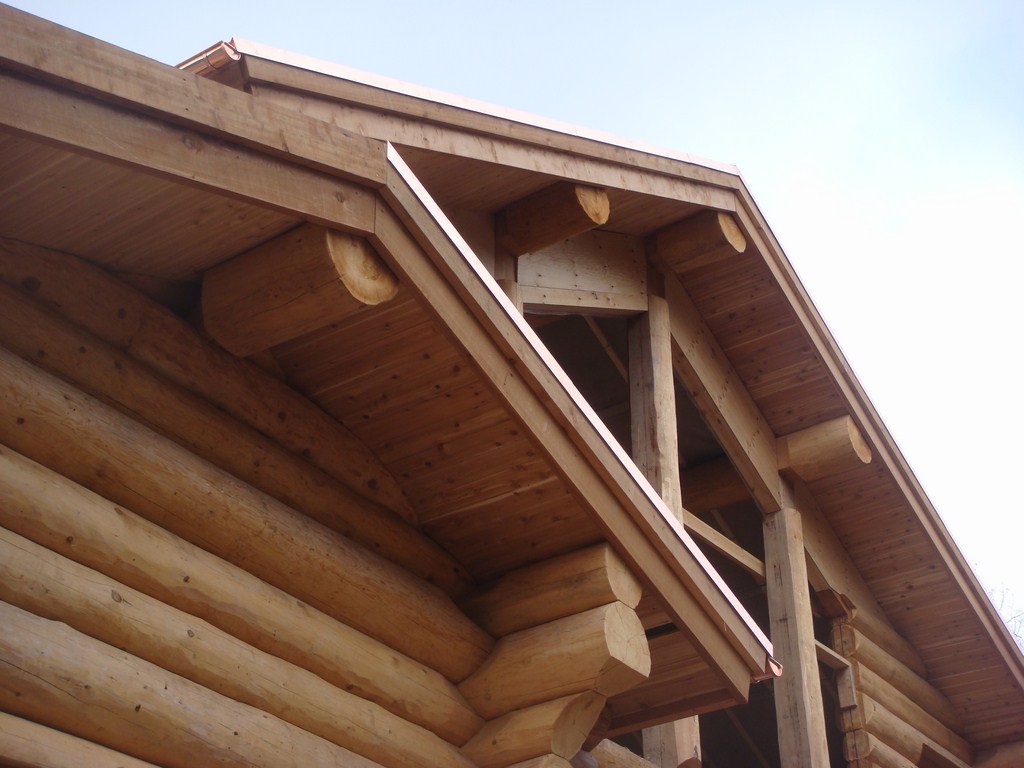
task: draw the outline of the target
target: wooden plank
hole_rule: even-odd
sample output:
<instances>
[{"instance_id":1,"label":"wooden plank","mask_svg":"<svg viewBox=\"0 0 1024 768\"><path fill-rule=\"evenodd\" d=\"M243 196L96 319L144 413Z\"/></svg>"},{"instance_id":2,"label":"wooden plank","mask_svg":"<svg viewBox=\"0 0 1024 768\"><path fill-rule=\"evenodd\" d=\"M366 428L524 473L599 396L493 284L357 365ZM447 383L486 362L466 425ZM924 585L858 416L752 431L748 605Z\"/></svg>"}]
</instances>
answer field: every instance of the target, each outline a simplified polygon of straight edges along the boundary
<instances>
[{"instance_id":1,"label":"wooden plank","mask_svg":"<svg viewBox=\"0 0 1024 768\"><path fill-rule=\"evenodd\" d=\"M173 122L241 142L254 149L294 161L298 157L308 164L357 181L380 185L385 179L384 144L334 126L316 122L293 110L280 109L262 99L258 101L241 92L168 67L155 61L9 7L0 8L0 26L6 31L0 43L0 62L21 71L63 84L83 93L95 94L131 109L156 114Z\"/></svg>"},{"instance_id":2,"label":"wooden plank","mask_svg":"<svg viewBox=\"0 0 1024 768\"><path fill-rule=\"evenodd\" d=\"M5 603L0 603L0 621L6 630L0 634L0 660L3 664L3 683L0 687L0 705L4 710L169 768L188 768L197 764L213 765L264 764L350 765L354 768L376 768L380 765L257 709L234 700L86 636L57 621L44 619Z\"/></svg>"},{"instance_id":3,"label":"wooden plank","mask_svg":"<svg viewBox=\"0 0 1024 768\"><path fill-rule=\"evenodd\" d=\"M641 594L641 585L610 546L602 544L507 573L490 587L460 604L463 610L492 636L499 637L617 601L632 609L637 607Z\"/></svg>"},{"instance_id":4,"label":"wooden plank","mask_svg":"<svg viewBox=\"0 0 1024 768\"><path fill-rule=\"evenodd\" d=\"M61 621L86 635L287 722L374 761L397 768L415 768L423 764L440 768L473 768L455 748L436 735L327 682L312 673L252 647L213 626L0 528L0 599L35 615L60 617Z\"/></svg>"},{"instance_id":5,"label":"wooden plank","mask_svg":"<svg viewBox=\"0 0 1024 768\"><path fill-rule=\"evenodd\" d=\"M372 230L374 191L329 174L256 152L209 135L165 123L144 114L128 112L92 99L6 73L0 73L0 96L5 104L0 123L5 128L62 146L73 151L109 159L141 171L278 210L299 215L316 222L361 234Z\"/></svg>"},{"instance_id":6,"label":"wooden plank","mask_svg":"<svg viewBox=\"0 0 1024 768\"><path fill-rule=\"evenodd\" d=\"M671 308L671 333L673 345L673 363L677 374L683 382L709 427L726 451L763 512L767 513L780 509L781 497L779 486L775 436L748 393L695 306L675 276L665 274L666 297Z\"/></svg>"},{"instance_id":7,"label":"wooden plank","mask_svg":"<svg viewBox=\"0 0 1024 768\"><path fill-rule=\"evenodd\" d=\"M208 623L265 652L307 669L330 683L374 703L457 744L469 739L483 724L454 686L438 673L355 630L265 582L6 448L0 445L0 524L32 541Z\"/></svg>"},{"instance_id":8,"label":"wooden plank","mask_svg":"<svg viewBox=\"0 0 1024 768\"><path fill-rule=\"evenodd\" d=\"M518 285L518 298L524 312L566 314L586 314L600 316L632 315L647 310L646 294L622 294L605 291L566 289L550 287L534 287Z\"/></svg>"},{"instance_id":9,"label":"wooden plank","mask_svg":"<svg viewBox=\"0 0 1024 768\"><path fill-rule=\"evenodd\" d=\"M507 206L495 214L495 226L497 245L514 257L534 252L605 224L608 220L610 209L608 196L603 189L561 181L544 188Z\"/></svg>"},{"instance_id":10,"label":"wooden plank","mask_svg":"<svg viewBox=\"0 0 1024 768\"><path fill-rule=\"evenodd\" d=\"M2 382L0 439L12 447L245 569L457 681L472 672L487 656L493 641L467 619L439 590L205 462L184 449L4 351L0 355ZM288 569L281 569L281 552L290 553Z\"/></svg>"},{"instance_id":11,"label":"wooden plank","mask_svg":"<svg viewBox=\"0 0 1024 768\"><path fill-rule=\"evenodd\" d=\"M359 311L393 299L398 291L397 281L364 238L312 225L305 225L204 272L202 292L203 328L223 347L239 357L247 356L339 321Z\"/></svg>"},{"instance_id":12,"label":"wooden plank","mask_svg":"<svg viewBox=\"0 0 1024 768\"><path fill-rule=\"evenodd\" d=\"M768 577L767 588L772 638L776 656L783 666L783 676L774 683L780 755L783 764L791 766L828 768L829 760L810 600L807 578L800 512L793 507L785 506L779 511L771 514L765 519L764 532Z\"/></svg>"}]
</instances>

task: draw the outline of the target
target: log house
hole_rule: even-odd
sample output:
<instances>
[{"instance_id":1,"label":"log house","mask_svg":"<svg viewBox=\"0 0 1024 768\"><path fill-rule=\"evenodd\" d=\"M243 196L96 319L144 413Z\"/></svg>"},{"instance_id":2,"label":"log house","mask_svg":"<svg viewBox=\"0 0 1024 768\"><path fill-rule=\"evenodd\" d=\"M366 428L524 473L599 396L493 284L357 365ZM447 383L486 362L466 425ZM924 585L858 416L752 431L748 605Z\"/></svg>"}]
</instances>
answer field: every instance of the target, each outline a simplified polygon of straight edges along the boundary
<instances>
[{"instance_id":1,"label":"log house","mask_svg":"<svg viewBox=\"0 0 1024 768\"><path fill-rule=\"evenodd\" d=\"M1024 660L829 335L735 168L665 153L238 40L214 45L174 69L0 5L0 698L0 764L544 767L589 766L1007 766L1024 748Z\"/></svg>"}]
</instances>

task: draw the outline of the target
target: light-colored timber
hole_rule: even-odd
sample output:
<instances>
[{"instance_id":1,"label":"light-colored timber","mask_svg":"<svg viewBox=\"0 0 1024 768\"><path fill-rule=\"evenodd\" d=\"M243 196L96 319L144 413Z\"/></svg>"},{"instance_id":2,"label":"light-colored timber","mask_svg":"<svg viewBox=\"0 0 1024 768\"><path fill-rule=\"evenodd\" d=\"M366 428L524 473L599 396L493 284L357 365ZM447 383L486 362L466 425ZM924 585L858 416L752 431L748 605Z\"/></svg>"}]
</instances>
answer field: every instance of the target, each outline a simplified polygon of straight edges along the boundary
<instances>
[{"instance_id":1,"label":"light-colored timber","mask_svg":"<svg viewBox=\"0 0 1024 768\"><path fill-rule=\"evenodd\" d=\"M952 730L959 731L962 727L961 717L946 697L915 671L887 652L848 622L841 622L833 625L832 640L834 647L847 657L856 661L896 689Z\"/></svg>"},{"instance_id":2,"label":"light-colored timber","mask_svg":"<svg viewBox=\"0 0 1024 768\"><path fill-rule=\"evenodd\" d=\"M610 740L604 739L589 751L596 760L599 768L652 768L653 764L624 747Z\"/></svg>"},{"instance_id":3,"label":"light-colored timber","mask_svg":"<svg viewBox=\"0 0 1024 768\"><path fill-rule=\"evenodd\" d=\"M851 418L845 416L778 438L779 471L791 471L808 483L858 467L871 462L872 456L870 449Z\"/></svg>"},{"instance_id":4,"label":"light-colored timber","mask_svg":"<svg viewBox=\"0 0 1024 768\"><path fill-rule=\"evenodd\" d=\"M259 649L308 670L336 686L372 702L457 744L467 741L484 724L453 685L437 673L264 582L241 569L197 547L9 449L0 444L0 524L49 549L205 621Z\"/></svg>"},{"instance_id":5,"label":"light-colored timber","mask_svg":"<svg viewBox=\"0 0 1024 768\"><path fill-rule=\"evenodd\" d=\"M781 759L789 766L804 768L827 768L829 762L825 731L824 712L819 679L799 510L785 505L781 510L766 517L764 524L768 603L771 619L773 646L784 671L774 688Z\"/></svg>"},{"instance_id":6,"label":"light-colored timber","mask_svg":"<svg viewBox=\"0 0 1024 768\"><path fill-rule=\"evenodd\" d=\"M867 761L866 765L873 765L879 768L915 768L916 764L866 731L857 730L846 734L844 738L844 755L848 761Z\"/></svg>"},{"instance_id":7,"label":"light-colored timber","mask_svg":"<svg viewBox=\"0 0 1024 768\"><path fill-rule=\"evenodd\" d=\"M461 603L463 610L483 628L496 638L617 601L631 608L636 608L642 593L642 587L613 549L605 544L588 548L508 573L480 593Z\"/></svg>"},{"instance_id":8,"label":"light-colored timber","mask_svg":"<svg viewBox=\"0 0 1024 768\"><path fill-rule=\"evenodd\" d=\"M87 764L91 768L157 768L152 763L137 759L86 740L0 711L0 753L5 761L9 761L20 768L79 768Z\"/></svg>"},{"instance_id":9,"label":"light-colored timber","mask_svg":"<svg viewBox=\"0 0 1024 768\"><path fill-rule=\"evenodd\" d=\"M190 452L2 350L0 357L2 383L0 441L236 564L335 617L445 674L452 682L462 680L486 658L493 641L465 617L444 594L341 536L195 457ZM282 573L277 554L284 545L303 555ZM188 485L177 481L188 476ZM203 524L216 518L217 525Z\"/></svg>"},{"instance_id":10,"label":"light-colored timber","mask_svg":"<svg viewBox=\"0 0 1024 768\"><path fill-rule=\"evenodd\" d=\"M489 720L501 715L555 698L586 691L594 691L608 697L632 687L649 675L651 660L643 627L633 610L618 602L504 636L499 640L487 661L458 687L477 713Z\"/></svg>"},{"instance_id":11,"label":"light-colored timber","mask_svg":"<svg viewBox=\"0 0 1024 768\"><path fill-rule=\"evenodd\" d=\"M476 736L463 746L463 753L481 768L502 768L532 758L552 754L567 760L576 755L600 714L605 698L599 694L591 692L566 697L512 712L487 723Z\"/></svg>"},{"instance_id":12,"label":"light-colored timber","mask_svg":"<svg viewBox=\"0 0 1024 768\"><path fill-rule=\"evenodd\" d=\"M452 576L457 567L447 553L394 514L373 504L319 469L249 427L240 424L218 408L163 379L141 363L62 319L24 294L0 282L0 302L6 308L0 320L0 345L127 413L238 478L433 583L453 589Z\"/></svg>"},{"instance_id":13,"label":"light-colored timber","mask_svg":"<svg viewBox=\"0 0 1024 768\"><path fill-rule=\"evenodd\" d=\"M320 227L305 225L216 267L203 274L202 311L204 329L221 345L238 357L248 356L340 320L366 307L376 305L394 298L398 290L397 280L364 238Z\"/></svg>"},{"instance_id":14,"label":"light-colored timber","mask_svg":"<svg viewBox=\"0 0 1024 768\"><path fill-rule=\"evenodd\" d=\"M261 710L387 767L414 768L421 765L442 768L471 767L456 749L432 733L327 682L312 673L256 649L205 622L173 608L14 534L0 527L0 599L38 616L58 616L67 624L82 633L245 704Z\"/></svg>"},{"instance_id":15,"label":"light-colored timber","mask_svg":"<svg viewBox=\"0 0 1024 768\"><path fill-rule=\"evenodd\" d=\"M111 345L147 365L162 376L201 397L313 463L365 497L410 518L413 514L399 485L375 455L340 424L290 388L251 365L206 342L188 323L92 264L69 255L0 238L0 279L21 289ZM459 584L465 588L465 574Z\"/></svg>"},{"instance_id":16,"label":"light-colored timber","mask_svg":"<svg viewBox=\"0 0 1024 768\"><path fill-rule=\"evenodd\" d=\"M740 254L746 250L747 242L734 217L727 212L707 210L656 231L653 237L653 249L658 259L674 272L680 273Z\"/></svg>"},{"instance_id":17,"label":"light-colored timber","mask_svg":"<svg viewBox=\"0 0 1024 768\"><path fill-rule=\"evenodd\" d=\"M515 256L533 252L605 224L609 218L610 209L608 197L603 189L564 182L559 182L521 199L506 207L496 215L496 240L504 250Z\"/></svg>"},{"instance_id":18,"label":"light-colored timber","mask_svg":"<svg viewBox=\"0 0 1024 768\"><path fill-rule=\"evenodd\" d=\"M316 765L342 764L356 768L376 768L380 765L257 709L241 703L75 631L63 623L42 618L5 603L0 603L0 658L4 671L0 694L0 707L8 712L170 768L190 768L196 764L238 766L249 764Z\"/></svg>"},{"instance_id":19,"label":"light-colored timber","mask_svg":"<svg viewBox=\"0 0 1024 768\"><path fill-rule=\"evenodd\" d=\"M927 750L932 752L951 768L968 768L974 761L974 754L970 746L958 738L942 744L936 742L864 693L858 693L861 703L858 709L863 709L863 713L859 715L863 720L863 728L885 744L914 763L919 764Z\"/></svg>"}]
</instances>

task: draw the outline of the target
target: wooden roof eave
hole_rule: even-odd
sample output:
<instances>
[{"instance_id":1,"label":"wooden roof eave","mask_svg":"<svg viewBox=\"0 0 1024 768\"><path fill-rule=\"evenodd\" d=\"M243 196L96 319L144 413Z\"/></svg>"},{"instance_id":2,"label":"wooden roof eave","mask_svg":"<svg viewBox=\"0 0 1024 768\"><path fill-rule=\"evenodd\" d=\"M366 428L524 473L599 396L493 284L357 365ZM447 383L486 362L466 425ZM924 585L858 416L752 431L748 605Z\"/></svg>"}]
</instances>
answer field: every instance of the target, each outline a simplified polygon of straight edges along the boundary
<instances>
[{"instance_id":1,"label":"wooden roof eave","mask_svg":"<svg viewBox=\"0 0 1024 768\"><path fill-rule=\"evenodd\" d=\"M444 277L431 289L427 273L406 275L464 345L521 422L580 496L607 536L664 601L677 624L688 627L706 647L710 637L718 637L718 648L705 650L708 660L725 671L738 695L745 699L746 683L779 674L770 643L689 536L607 430L439 207L435 204L393 146L388 145L388 185L380 191ZM463 323L468 310L475 322L472 335ZM551 418L562 428L557 435L550 428ZM727 648L732 659L714 658ZM744 679L740 682L737 663L742 666ZM446 292L444 297L430 293L434 290ZM453 298L462 306L450 307Z\"/></svg>"},{"instance_id":2,"label":"wooden roof eave","mask_svg":"<svg viewBox=\"0 0 1024 768\"><path fill-rule=\"evenodd\" d=\"M1020 687L1024 691L1024 655L959 549L861 385L823 319L818 312L753 199L741 176L737 174L739 204L736 213L746 231L753 236L753 244L764 259L849 408L849 412L872 450L898 485L902 494L935 547L937 553L981 622L986 634L998 651Z\"/></svg>"}]
</instances>

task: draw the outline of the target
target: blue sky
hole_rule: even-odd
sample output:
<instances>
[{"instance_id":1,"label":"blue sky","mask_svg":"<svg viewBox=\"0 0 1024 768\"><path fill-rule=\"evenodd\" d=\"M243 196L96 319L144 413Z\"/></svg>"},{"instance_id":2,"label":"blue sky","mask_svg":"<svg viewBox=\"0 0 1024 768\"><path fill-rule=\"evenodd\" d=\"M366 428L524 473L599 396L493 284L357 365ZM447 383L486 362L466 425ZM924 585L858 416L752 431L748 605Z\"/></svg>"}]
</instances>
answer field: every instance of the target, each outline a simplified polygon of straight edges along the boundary
<instances>
[{"instance_id":1,"label":"blue sky","mask_svg":"<svg viewBox=\"0 0 1024 768\"><path fill-rule=\"evenodd\" d=\"M1024 220L1024 3L1012 0L720 3L521 0L514 2L309 2L186 3L59 0L14 0L13 5L164 62L175 63L221 39L237 36L364 70L738 165L762 210L869 394L966 556L1005 611L1024 611L1024 569L1019 565L1024 509L1016 483L1024 460L1020 375L1024 241L1018 231Z\"/></svg>"}]
</instances>

